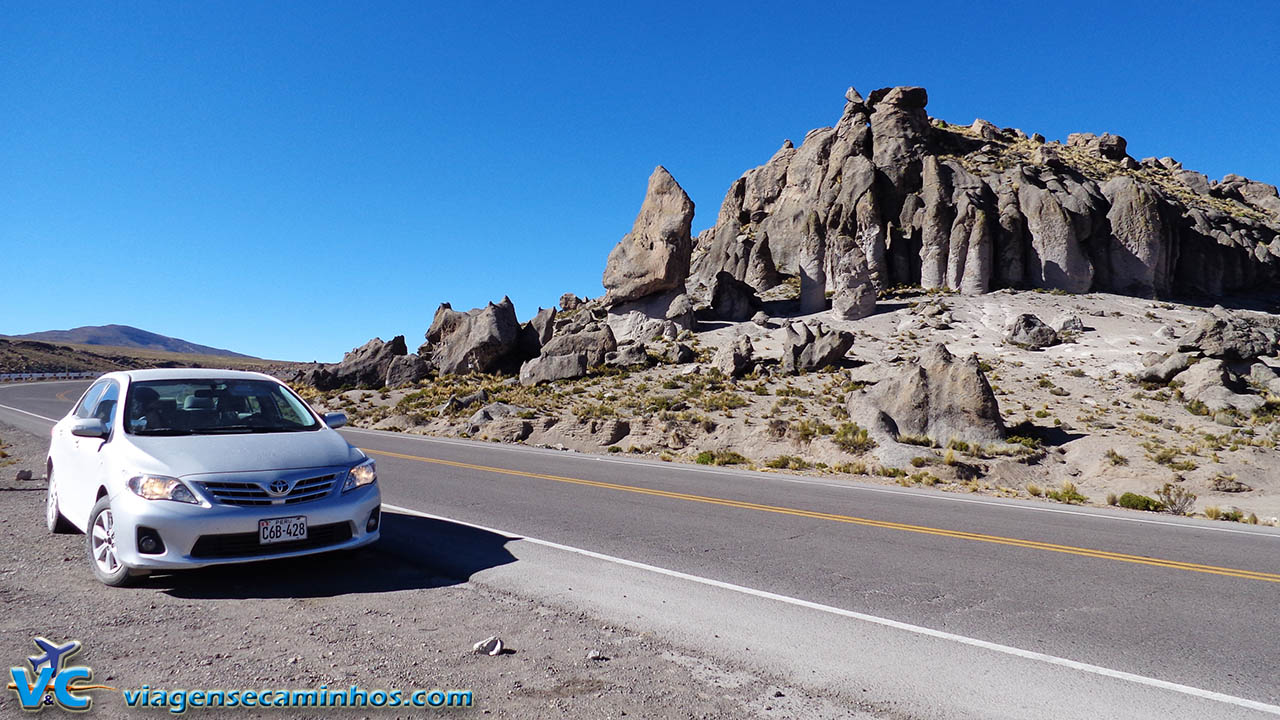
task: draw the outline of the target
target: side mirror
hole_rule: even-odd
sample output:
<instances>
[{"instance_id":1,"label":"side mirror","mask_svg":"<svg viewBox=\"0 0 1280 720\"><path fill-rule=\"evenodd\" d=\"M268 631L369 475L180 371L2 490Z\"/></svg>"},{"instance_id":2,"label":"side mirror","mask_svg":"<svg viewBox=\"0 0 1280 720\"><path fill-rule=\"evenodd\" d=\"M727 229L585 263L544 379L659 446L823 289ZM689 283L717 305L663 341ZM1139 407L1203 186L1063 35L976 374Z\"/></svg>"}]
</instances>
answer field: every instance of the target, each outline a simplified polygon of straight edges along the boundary
<instances>
[{"instance_id":1,"label":"side mirror","mask_svg":"<svg viewBox=\"0 0 1280 720\"><path fill-rule=\"evenodd\" d=\"M105 439L109 433L102 421L96 418L82 418L74 421L71 427L71 432L73 436L101 439Z\"/></svg>"},{"instance_id":2,"label":"side mirror","mask_svg":"<svg viewBox=\"0 0 1280 720\"><path fill-rule=\"evenodd\" d=\"M328 413L323 416L323 420L328 427L332 429L336 429L345 426L347 423L348 419L346 414L341 412L336 412L332 413Z\"/></svg>"}]
</instances>

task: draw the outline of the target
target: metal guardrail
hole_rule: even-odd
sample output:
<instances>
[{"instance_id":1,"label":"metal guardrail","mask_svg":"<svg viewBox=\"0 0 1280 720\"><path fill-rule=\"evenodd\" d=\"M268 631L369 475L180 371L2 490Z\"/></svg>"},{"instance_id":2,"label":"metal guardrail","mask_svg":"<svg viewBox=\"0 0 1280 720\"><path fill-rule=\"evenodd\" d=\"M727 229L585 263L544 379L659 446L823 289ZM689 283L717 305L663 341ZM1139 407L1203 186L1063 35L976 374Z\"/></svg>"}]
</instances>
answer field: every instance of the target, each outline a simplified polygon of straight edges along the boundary
<instances>
[{"instance_id":1,"label":"metal guardrail","mask_svg":"<svg viewBox=\"0 0 1280 720\"><path fill-rule=\"evenodd\" d=\"M0 373L0 383L13 382L24 382L48 380L64 380L94 378L102 373L94 371L76 372L40 373Z\"/></svg>"}]
</instances>

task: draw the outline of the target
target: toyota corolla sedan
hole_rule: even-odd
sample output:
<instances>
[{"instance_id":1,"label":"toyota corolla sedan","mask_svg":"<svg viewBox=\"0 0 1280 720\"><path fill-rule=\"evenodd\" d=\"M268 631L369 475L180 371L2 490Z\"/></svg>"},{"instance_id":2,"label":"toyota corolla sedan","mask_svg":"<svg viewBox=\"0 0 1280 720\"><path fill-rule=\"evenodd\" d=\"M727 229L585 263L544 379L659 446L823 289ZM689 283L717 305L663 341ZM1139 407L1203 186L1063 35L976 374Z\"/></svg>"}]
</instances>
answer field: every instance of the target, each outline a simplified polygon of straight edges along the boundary
<instances>
[{"instance_id":1,"label":"toyota corolla sedan","mask_svg":"<svg viewBox=\"0 0 1280 720\"><path fill-rule=\"evenodd\" d=\"M286 386L266 374L222 370L168 369L114 372L100 377L53 428L48 460L47 523L51 532L84 531L89 562L99 580L117 587L147 572L295 556L365 546L379 538L380 498L374 462L333 430L347 421L341 412L320 416Z\"/></svg>"}]
</instances>

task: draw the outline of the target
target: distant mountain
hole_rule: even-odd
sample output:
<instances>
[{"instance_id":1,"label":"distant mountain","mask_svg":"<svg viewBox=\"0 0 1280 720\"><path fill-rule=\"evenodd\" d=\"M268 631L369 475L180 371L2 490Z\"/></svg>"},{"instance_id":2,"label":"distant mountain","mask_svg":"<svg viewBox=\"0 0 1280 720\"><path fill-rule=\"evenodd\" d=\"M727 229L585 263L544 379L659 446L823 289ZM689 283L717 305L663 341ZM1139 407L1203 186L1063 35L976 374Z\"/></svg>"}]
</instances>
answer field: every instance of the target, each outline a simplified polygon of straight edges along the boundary
<instances>
[{"instance_id":1,"label":"distant mountain","mask_svg":"<svg viewBox=\"0 0 1280 720\"><path fill-rule=\"evenodd\" d=\"M184 340L165 336L128 326L111 324L103 326L87 326L74 328L70 330L56 330L9 336L0 336L13 339L75 344L145 349L176 353L248 358L253 357L227 350L201 345Z\"/></svg>"}]
</instances>

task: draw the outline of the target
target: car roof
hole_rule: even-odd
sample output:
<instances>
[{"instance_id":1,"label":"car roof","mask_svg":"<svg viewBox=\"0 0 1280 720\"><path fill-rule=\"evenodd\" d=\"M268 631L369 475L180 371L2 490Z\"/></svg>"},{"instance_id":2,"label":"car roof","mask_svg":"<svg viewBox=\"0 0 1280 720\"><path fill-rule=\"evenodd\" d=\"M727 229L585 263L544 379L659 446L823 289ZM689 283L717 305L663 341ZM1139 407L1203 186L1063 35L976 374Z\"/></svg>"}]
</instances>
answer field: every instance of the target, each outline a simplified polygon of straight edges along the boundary
<instances>
[{"instance_id":1,"label":"car roof","mask_svg":"<svg viewBox=\"0 0 1280 720\"><path fill-rule=\"evenodd\" d=\"M234 370L199 368L167 368L120 371L111 373L103 376L119 379L126 379L130 382L157 380L196 380L219 379L269 380L279 382L274 378L263 373Z\"/></svg>"}]
</instances>

